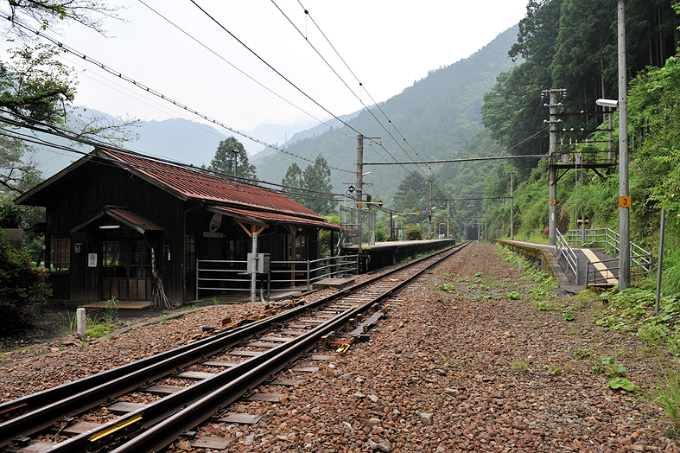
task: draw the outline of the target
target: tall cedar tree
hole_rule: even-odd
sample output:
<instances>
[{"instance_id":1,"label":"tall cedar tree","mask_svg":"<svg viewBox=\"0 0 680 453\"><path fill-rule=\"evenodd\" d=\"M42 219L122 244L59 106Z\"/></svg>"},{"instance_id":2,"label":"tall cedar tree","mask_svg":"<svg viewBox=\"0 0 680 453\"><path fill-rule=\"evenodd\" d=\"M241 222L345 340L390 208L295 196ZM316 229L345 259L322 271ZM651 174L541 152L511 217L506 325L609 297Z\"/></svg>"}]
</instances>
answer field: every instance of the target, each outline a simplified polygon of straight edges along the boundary
<instances>
[{"instance_id":1,"label":"tall cedar tree","mask_svg":"<svg viewBox=\"0 0 680 453\"><path fill-rule=\"evenodd\" d=\"M234 175L234 165L236 165L236 171L237 177L249 179L253 180L257 178L255 166L249 163L248 156L243 145L237 139L232 136L220 142L208 169L229 176ZM235 162L236 155L238 156Z\"/></svg>"}]
</instances>

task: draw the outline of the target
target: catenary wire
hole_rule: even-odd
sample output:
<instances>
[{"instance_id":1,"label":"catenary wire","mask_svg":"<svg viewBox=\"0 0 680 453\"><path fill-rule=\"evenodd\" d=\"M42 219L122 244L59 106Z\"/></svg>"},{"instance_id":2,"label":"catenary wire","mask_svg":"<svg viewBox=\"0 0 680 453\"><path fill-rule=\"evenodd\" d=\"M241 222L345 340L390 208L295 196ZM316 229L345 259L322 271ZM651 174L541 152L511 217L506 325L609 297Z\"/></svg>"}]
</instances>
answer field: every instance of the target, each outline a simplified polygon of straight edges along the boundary
<instances>
[{"instance_id":1,"label":"catenary wire","mask_svg":"<svg viewBox=\"0 0 680 453\"><path fill-rule=\"evenodd\" d=\"M149 87L106 65L84 54L41 31L15 20L15 24L51 42L61 48L77 56L85 61L89 62L97 66L120 79L130 83L145 91L166 101L213 124L217 125L243 137L279 152L313 164L313 160L296 154L263 141L229 126L200 112L181 103ZM347 173L354 173L353 171L329 166L332 169Z\"/></svg>"}]
</instances>

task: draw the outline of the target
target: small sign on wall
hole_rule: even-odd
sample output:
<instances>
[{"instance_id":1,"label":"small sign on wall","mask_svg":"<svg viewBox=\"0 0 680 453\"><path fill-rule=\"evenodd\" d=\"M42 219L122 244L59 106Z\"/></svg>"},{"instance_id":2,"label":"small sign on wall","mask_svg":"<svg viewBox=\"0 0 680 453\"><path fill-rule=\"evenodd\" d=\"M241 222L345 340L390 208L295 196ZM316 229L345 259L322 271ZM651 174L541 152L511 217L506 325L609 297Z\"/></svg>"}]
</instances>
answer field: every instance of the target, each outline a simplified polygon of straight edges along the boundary
<instances>
[{"instance_id":1,"label":"small sign on wall","mask_svg":"<svg viewBox=\"0 0 680 453\"><path fill-rule=\"evenodd\" d=\"M97 267L97 253L88 253L88 267L94 268L92 267Z\"/></svg>"}]
</instances>

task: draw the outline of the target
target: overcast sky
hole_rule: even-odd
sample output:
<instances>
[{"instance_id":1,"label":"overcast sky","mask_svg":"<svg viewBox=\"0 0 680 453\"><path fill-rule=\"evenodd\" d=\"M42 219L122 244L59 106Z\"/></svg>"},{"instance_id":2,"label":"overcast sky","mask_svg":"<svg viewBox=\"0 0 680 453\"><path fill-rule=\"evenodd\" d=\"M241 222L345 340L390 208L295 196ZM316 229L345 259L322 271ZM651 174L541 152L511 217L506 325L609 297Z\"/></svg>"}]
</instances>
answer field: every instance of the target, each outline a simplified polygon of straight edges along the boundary
<instances>
[{"instance_id":1,"label":"overcast sky","mask_svg":"<svg viewBox=\"0 0 680 453\"><path fill-rule=\"evenodd\" d=\"M189 0L120 0L122 21L107 20L108 38L79 25L62 27L60 39L66 44L175 100L236 129L251 130L262 123L288 125L350 113L372 103L367 92L378 102L384 101L426 76L429 71L468 57L525 16L527 0L244 0L196 0L218 23L214 21ZM201 120L73 56L66 58L77 68L79 84L75 103L118 116L129 116L145 120L179 117ZM225 28L303 92L294 88L229 34ZM355 74L350 73L324 39L312 18ZM311 43L345 81L340 80L316 53ZM229 62L277 94L271 93L232 67ZM154 9L187 33L183 33L150 9ZM308 17L300 4L309 11Z\"/></svg>"}]
</instances>

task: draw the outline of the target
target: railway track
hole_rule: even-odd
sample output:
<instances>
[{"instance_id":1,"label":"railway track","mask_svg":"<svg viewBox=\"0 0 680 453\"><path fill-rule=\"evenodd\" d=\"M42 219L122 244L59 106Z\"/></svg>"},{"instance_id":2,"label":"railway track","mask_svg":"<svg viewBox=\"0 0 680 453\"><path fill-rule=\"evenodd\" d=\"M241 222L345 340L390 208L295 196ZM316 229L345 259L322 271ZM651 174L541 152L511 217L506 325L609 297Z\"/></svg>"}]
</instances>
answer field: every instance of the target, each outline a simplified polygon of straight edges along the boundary
<instances>
[{"instance_id":1,"label":"railway track","mask_svg":"<svg viewBox=\"0 0 680 453\"><path fill-rule=\"evenodd\" d=\"M354 341L367 339L366 329L381 317L380 303L427 270L468 244L463 244L411 262L313 303L290 302L265 313L247 323L233 323L215 331L211 337L117 368L15 400L0 404L0 452L84 452L105 451L124 452L159 451L207 420L225 413L228 406L251 392L259 385L294 385L289 381L274 378L277 374L321 343L341 353L346 351ZM116 418L104 423L88 422L92 414L102 410ZM129 402L134 399L148 401L144 404Z\"/></svg>"}]
</instances>

